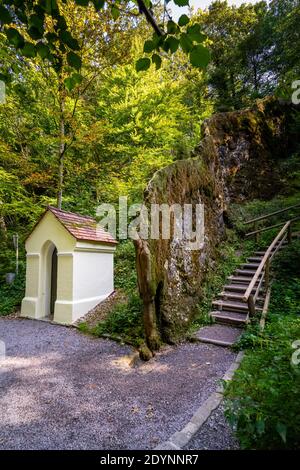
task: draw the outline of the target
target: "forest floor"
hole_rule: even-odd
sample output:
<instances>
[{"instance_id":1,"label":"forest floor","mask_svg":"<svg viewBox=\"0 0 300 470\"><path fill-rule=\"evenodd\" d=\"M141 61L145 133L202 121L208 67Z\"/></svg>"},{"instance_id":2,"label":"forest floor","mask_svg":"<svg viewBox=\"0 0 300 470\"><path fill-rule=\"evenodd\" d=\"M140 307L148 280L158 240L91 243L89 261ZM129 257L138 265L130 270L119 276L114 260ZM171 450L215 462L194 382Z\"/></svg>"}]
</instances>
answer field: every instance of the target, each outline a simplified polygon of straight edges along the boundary
<instances>
[{"instance_id":1,"label":"forest floor","mask_svg":"<svg viewBox=\"0 0 300 470\"><path fill-rule=\"evenodd\" d=\"M6 344L6 358L2 360L0 382L1 397L0 408L0 449L150 449L167 440L175 431L179 431L185 426L197 409L216 388L220 380L237 355L228 349L207 344L195 343L183 343L177 346L164 348L148 364L140 361L131 362L134 351L131 347L108 340L95 338L83 334L74 329L39 321L5 317L0 319L0 338ZM209 448L218 448L217 435L229 433L228 441L221 436L224 442L222 448L236 448L236 443L230 438L230 432L222 423L223 419L220 415L212 429L212 437ZM220 432L215 430L219 420ZM195 437L201 440L201 433Z\"/></svg>"}]
</instances>

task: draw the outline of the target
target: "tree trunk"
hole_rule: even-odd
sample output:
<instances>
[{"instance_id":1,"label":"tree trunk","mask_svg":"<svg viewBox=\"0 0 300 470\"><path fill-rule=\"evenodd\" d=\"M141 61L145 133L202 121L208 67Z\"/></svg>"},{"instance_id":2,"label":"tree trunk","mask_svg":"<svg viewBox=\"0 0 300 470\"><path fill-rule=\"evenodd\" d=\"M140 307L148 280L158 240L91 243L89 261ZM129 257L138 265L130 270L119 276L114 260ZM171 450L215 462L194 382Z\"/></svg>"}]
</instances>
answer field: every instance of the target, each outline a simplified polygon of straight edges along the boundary
<instances>
[{"instance_id":1,"label":"tree trunk","mask_svg":"<svg viewBox=\"0 0 300 470\"><path fill-rule=\"evenodd\" d=\"M152 282L151 261L150 251L146 241L139 239L134 241L136 253L136 266L137 270L138 284L140 295L143 301L143 318L147 345L152 352L159 349L161 341L157 326L155 306L155 289Z\"/></svg>"},{"instance_id":2,"label":"tree trunk","mask_svg":"<svg viewBox=\"0 0 300 470\"><path fill-rule=\"evenodd\" d=\"M58 164L58 184L57 205L58 209L62 209L63 181L64 183L64 167L65 145L65 119L64 115L65 107L65 98L61 93L60 102L60 122L59 141Z\"/></svg>"},{"instance_id":3,"label":"tree trunk","mask_svg":"<svg viewBox=\"0 0 300 470\"><path fill-rule=\"evenodd\" d=\"M7 231L5 222L4 217L0 216L0 227L1 237L5 239L7 238Z\"/></svg>"},{"instance_id":4,"label":"tree trunk","mask_svg":"<svg viewBox=\"0 0 300 470\"><path fill-rule=\"evenodd\" d=\"M253 68L254 84L254 88L256 93L258 93L259 89L258 76L257 67L257 65L254 59L253 61Z\"/></svg>"}]
</instances>

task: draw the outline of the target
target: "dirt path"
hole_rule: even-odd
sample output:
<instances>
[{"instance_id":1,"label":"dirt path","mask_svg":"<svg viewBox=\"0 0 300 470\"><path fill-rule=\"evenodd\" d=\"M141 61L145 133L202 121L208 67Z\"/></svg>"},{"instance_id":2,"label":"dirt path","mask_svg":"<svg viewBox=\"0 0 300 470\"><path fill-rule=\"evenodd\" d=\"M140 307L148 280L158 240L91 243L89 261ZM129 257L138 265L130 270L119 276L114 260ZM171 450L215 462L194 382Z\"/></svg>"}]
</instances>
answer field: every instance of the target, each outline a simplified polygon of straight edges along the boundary
<instances>
[{"instance_id":1,"label":"dirt path","mask_svg":"<svg viewBox=\"0 0 300 470\"><path fill-rule=\"evenodd\" d=\"M111 341L88 337L73 329L54 325L40 321L0 318L0 339L6 343L6 359L0 361L0 449L151 449L185 425L199 406L215 389L219 380L235 358L235 353L227 349L208 344L188 343L165 349L148 363L138 362L135 367L129 367L127 358L132 352L130 347L117 344Z\"/></svg>"}]
</instances>

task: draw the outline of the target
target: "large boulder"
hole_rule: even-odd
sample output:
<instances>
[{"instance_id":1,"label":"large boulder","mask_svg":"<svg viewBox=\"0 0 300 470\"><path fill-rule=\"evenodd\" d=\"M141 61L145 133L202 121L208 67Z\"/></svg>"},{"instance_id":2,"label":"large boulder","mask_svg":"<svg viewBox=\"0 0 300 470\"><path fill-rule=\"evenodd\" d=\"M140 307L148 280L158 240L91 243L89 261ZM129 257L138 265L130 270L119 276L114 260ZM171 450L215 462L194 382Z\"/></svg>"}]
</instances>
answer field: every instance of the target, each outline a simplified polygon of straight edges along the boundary
<instances>
[{"instance_id":1,"label":"large boulder","mask_svg":"<svg viewBox=\"0 0 300 470\"><path fill-rule=\"evenodd\" d=\"M203 138L199 145L194 151L193 158L177 161L167 167L156 172L145 190L144 202L148 208L153 204L192 204L203 203L205 210L205 223L204 244L197 250L190 249L183 239L139 240L135 242L137 257L137 268L140 293L144 303L144 319L148 344L151 350L158 348L160 339L169 342L175 342L181 337L197 309L197 304L201 302L202 286L209 271L215 262L218 244L224 239L227 206L233 201L238 202L255 198L271 198L281 189L282 182L275 163L291 150L290 127L294 108L291 104L280 102L272 97L258 102L252 109L218 114L204 122L202 130Z\"/></svg>"}]
</instances>

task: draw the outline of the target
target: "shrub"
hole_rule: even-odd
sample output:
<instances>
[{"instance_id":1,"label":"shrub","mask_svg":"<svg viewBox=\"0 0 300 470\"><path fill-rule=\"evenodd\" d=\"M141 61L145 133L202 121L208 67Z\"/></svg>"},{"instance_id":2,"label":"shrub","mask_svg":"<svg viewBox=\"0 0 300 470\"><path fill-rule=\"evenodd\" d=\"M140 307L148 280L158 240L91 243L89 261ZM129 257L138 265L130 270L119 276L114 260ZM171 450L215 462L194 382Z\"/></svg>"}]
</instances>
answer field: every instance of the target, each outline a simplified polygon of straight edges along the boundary
<instances>
[{"instance_id":1,"label":"shrub","mask_svg":"<svg viewBox=\"0 0 300 470\"><path fill-rule=\"evenodd\" d=\"M294 340L300 339L300 322L298 318L281 317L276 315L266 329L262 337L257 339L255 346L245 357L240 368L236 373L233 380L226 390L226 415L230 423L236 430L242 448L254 449L299 448L300 444L300 366L292 365L291 358L294 351L292 344Z\"/></svg>"},{"instance_id":2,"label":"shrub","mask_svg":"<svg viewBox=\"0 0 300 470\"><path fill-rule=\"evenodd\" d=\"M11 313L15 311L20 305L25 293L25 269L22 265L20 268L19 273L15 280L12 284L6 284L4 283L0 285L0 315L6 315Z\"/></svg>"},{"instance_id":3,"label":"shrub","mask_svg":"<svg viewBox=\"0 0 300 470\"><path fill-rule=\"evenodd\" d=\"M281 280L288 281L287 277L292 278L296 277L300 278L300 240L294 240L291 244L286 247L274 260L274 265L276 272L276 278Z\"/></svg>"}]
</instances>

